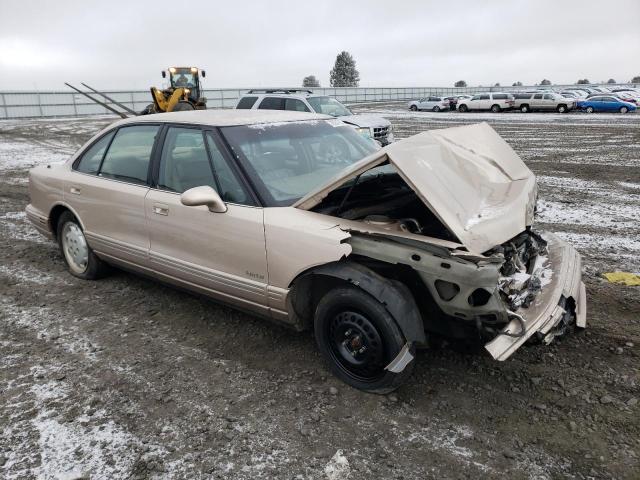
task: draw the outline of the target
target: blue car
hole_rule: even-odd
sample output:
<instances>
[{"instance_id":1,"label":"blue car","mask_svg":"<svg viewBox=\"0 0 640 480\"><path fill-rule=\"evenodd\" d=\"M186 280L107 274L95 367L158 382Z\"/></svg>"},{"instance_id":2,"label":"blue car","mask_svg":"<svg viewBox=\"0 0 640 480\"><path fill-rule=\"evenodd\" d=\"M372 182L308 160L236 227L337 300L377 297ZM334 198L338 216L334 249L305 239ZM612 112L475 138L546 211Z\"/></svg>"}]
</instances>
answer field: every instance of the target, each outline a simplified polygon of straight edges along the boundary
<instances>
[{"instance_id":1,"label":"blue car","mask_svg":"<svg viewBox=\"0 0 640 480\"><path fill-rule=\"evenodd\" d=\"M626 113L630 111L635 111L637 107L633 104L612 96L603 95L597 96L583 100L577 102L577 107L582 110L586 111L587 113L600 112L615 112Z\"/></svg>"}]
</instances>

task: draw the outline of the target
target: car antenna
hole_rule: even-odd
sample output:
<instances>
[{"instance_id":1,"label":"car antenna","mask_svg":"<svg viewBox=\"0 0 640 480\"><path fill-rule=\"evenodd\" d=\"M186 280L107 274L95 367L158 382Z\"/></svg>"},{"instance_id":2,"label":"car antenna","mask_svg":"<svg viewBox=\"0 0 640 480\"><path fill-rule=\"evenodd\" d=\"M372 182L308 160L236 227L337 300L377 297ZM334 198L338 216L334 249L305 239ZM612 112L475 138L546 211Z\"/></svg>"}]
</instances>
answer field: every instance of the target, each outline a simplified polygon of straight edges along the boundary
<instances>
[{"instance_id":1,"label":"car antenna","mask_svg":"<svg viewBox=\"0 0 640 480\"><path fill-rule=\"evenodd\" d=\"M354 182L346 193L341 202L336 212L336 215L339 215L342 210L343 207L351 193L354 188L358 182L362 174L362 172L355 177L355 181Z\"/></svg>"}]
</instances>

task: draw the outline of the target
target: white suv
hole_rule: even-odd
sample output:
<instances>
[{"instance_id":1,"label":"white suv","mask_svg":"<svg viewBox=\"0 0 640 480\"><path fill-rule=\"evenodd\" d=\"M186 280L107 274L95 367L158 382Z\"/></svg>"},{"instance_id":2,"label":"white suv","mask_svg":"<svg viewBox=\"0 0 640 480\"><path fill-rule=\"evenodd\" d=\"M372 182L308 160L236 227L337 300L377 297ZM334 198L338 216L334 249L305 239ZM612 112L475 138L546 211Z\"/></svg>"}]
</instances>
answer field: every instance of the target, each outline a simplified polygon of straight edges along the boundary
<instances>
[{"instance_id":1,"label":"white suv","mask_svg":"<svg viewBox=\"0 0 640 480\"><path fill-rule=\"evenodd\" d=\"M513 108L515 102L513 94L501 92L486 92L484 93L476 94L472 98L458 101L458 111L463 112L474 110L490 110L495 113Z\"/></svg>"},{"instance_id":2,"label":"white suv","mask_svg":"<svg viewBox=\"0 0 640 480\"><path fill-rule=\"evenodd\" d=\"M436 112L443 110L448 110L450 107L450 102L445 97L437 96L430 96L417 100L411 101L408 106L411 111L426 110L430 110Z\"/></svg>"},{"instance_id":3,"label":"white suv","mask_svg":"<svg viewBox=\"0 0 640 480\"><path fill-rule=\"evenodd\" d=\"M300 89L252 89L242 96L235 109L252 109L285 110L307 112L330 115L354 127L361 135L374 139L384 146L394 141L391 123L382 117L366 114L353 114L348 108L332 97L314 94L312 90Z\"/></svg>"}]
</instances>

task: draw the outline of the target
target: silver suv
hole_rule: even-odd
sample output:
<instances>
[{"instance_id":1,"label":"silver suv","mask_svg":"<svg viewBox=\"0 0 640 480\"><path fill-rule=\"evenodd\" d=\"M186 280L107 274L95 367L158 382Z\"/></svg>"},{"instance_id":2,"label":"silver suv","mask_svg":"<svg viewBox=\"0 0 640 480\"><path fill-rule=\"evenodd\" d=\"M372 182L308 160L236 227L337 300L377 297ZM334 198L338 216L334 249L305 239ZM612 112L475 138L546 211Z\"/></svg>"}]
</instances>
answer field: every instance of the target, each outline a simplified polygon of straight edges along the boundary
<instances>
[{"instance_id":1,"label":"silver suv","mask_svg":"<svg viewBox=\"0 0 640 480\"><path fill-rule=\"evenodd\" d=\"M374 139L384 146L394 142L391 123L384 118L378 116L366 114L354 114L344 105L331 96L314 94L312 90L302 89L254 89L248 91L238 102L235 109L251 109L284 110L316 113L330 115L339 119L345 123L352 126L363 136Z\"/></svg>"},{"instance_id":2,"label":"silver suv","mask_svg":"<svg viewBox=\"0 0 640 480\"><path fill-rule=\"evenodd\" d=\"M565 113L575 108L576 104L575 99L567 98L561 95L549 92L530 92L526 93L514 93L515 103L514 108L519 110L524 113L532 111L556 111L559 113Z\"/></svg>"}]
</instances>

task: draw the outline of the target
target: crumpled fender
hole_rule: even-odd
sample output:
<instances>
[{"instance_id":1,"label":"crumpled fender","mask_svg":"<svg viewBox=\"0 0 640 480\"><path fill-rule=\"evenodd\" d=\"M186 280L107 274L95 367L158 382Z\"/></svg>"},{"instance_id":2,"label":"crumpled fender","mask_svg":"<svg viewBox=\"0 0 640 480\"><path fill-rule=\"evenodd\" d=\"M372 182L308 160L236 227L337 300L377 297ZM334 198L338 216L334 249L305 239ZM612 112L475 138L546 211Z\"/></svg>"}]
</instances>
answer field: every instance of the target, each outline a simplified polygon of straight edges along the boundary
<instances>
[{"instance_id":1,"label":"crumpled fender","mask_svg":"<svg viewBox=\"0 0 640 480\"><path fill-rule=\"evenodd\" d=\"M393 317L408 343L426 343L426 338L422 318L418 307L411 292L403 283L383 277L372 270L358 263L347 261L328 263L314 269L304 275L324 275L344 280L362 289L382 303Z\"/></svg>"}]
</instances>

